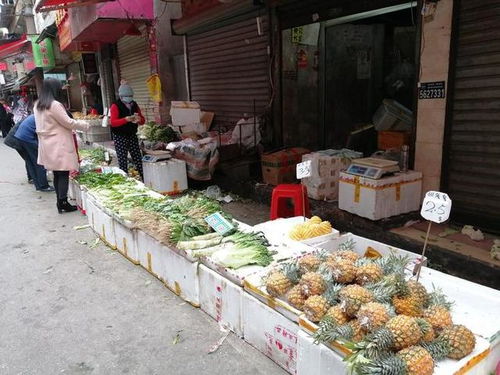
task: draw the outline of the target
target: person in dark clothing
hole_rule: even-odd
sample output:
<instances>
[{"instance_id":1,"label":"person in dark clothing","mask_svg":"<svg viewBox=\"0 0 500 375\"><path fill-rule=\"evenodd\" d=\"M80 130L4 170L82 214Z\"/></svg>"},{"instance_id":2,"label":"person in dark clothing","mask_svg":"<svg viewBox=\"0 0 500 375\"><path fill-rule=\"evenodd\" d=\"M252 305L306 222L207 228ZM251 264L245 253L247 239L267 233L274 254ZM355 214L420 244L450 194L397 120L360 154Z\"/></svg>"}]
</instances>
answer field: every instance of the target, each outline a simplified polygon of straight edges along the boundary
<instances>
[{"instance_id":1,"label":"person in dark clothing","mask_svg":"<svg viewBox=\"0 0 500 375\"><path fill-rule=\"evenodd\" d=\"M22 151L27 157L26 161L29 172L33 179L36 190L44 192L51 192L55 189L49 185L45 168L37 163L38 153L38 140L36 132L36 124L34 115L30 115L23 121L21 123L15 134L15 138L19 141Z\"/></svg>"},{"instance_id":2,"label":"person in dark clothing","mask_svg":"<svg viewBox=\"0 0 500 375\"><path fill-rule=\"evenodd\" d=\"M3 100L0 100L0 129L2 133L2 138L6 138L12 126L12 119L8 112L6 108Z\"/></svg>"},{"instance_id":3,"label":"person in dark clothing","mask_svg":"<svg viewBox=\"0 0 500 375\"><path fill-rule=\"evenodd\" d=\"M22 122L17 123L9 132L7 136L4 141L5 145L12 148L18 152L18 153L25 162L25 166L27 174L28 183L33 183L33 179L28 166L28 159L27 155L23 149L19 140L15 136L15 134Z\"/></svg>"},{"instance_id":4,"label":"person in dark clothing","mask_svg":"<svg viewBox=\"0 0 500 375\"><path fill-rule=\"evenodd\" d=\"M117 155L119 166L124 172L128 173L128 154L130 154L135 165L143 180L142 156L137 135L138 125L142 125L146 122L138 105L133 99L134 94L132 88L127 83L122 83L119 88L119 99L110 107L110 119L111 129Z\"/></svg>"}]
</instances>

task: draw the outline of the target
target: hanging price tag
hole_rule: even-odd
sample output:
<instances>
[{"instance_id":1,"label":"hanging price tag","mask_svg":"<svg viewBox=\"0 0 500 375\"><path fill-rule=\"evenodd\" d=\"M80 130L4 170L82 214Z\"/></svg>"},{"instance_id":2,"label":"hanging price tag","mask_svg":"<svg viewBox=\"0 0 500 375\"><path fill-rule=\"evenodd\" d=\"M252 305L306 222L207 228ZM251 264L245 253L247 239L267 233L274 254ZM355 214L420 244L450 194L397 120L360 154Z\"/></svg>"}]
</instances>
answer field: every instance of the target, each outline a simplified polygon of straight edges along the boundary
<instances>
[{"instance_id":1,"label":"hanging price tag","mask_svg":"<svg viewBox=\"0 0 500 375\"><path fill-rule=\"evenodd\" d=\"M307 160L307 161L297 164L296 171L297 179L301 179L306 178L311 176L312 162L311 160Z\"/></svg>"},{"instance_id":2,"label":"hanging price tag","mask_svg":"<svg viewBox=\"0 0 500 375\"><path fill-rule=\"evenodd\" d=\"M452 205L452 201L449 196L445 193L433 191L429 191L425 195L421 211L421 216L427 220L437 223L442 223L448 220L449 218Z\"/></svg>"},{"instance_id":3,"label":"hanging price tag","mask_svg":"<svg viewBox=\"0 0 500 375\"><path fill-rule=\"evenodd\" d=\"M234 229L234 226L219 213L215 213L205 218L205 220L210 226L212 228L218 233L221 235L224 235L230 232Z\"/></svg>"}]
</instances>

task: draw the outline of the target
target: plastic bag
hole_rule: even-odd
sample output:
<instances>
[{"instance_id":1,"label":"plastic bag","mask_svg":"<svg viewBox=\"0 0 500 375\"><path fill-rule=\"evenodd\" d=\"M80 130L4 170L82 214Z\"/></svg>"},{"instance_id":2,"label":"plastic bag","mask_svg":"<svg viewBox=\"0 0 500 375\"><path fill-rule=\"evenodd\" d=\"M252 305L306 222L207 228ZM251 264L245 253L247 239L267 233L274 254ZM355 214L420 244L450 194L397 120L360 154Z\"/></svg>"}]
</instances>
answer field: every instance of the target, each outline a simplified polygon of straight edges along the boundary
<instances>
[{"instance_id":1,"label":"plastic bag","mask_svg":"<svg viewBox=\"0 0 500 375\"><path fill-rule=\"evenodd\" d=\"M244 119L239 120L232 132L231 143L240 144L246 148L250 148L261 143L260 125L260 121L257 117L255 120L255 125L254 123L254 119L253 117L246 120ZM254 124L255 126L255 135L254 132Z\"/></svg>"}]
</instances>

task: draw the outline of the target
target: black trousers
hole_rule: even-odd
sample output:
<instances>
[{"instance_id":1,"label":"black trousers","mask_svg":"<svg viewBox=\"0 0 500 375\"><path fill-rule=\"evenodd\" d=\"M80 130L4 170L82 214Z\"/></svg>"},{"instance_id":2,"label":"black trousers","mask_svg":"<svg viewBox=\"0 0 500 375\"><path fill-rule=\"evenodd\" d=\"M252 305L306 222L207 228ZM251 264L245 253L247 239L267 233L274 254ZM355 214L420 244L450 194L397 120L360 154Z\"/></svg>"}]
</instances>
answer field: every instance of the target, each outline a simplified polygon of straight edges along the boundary
<instances>
[{"instance_id":1,"label":"black trousers","mask_svg":"<svg viewBox=\"0 0 500 375\"><path fill-rule=\"evenodd\" d=\"M134 164L142 179L143 179L142 156L137 136L126 136L113 134L113 138L118 160L119 168L128 174L128 154L130 153Z\"/></svg>"},{"instance_id":2,"label":"black trousers","mask_svg":"<svg viewBox=\"0 0 500 375\"><path fill-rule=\"evenodd\" d=\"M68 189L69 185L69 171L53 171L54 179L54 186L56 193L56 194L58 201L61 200L67 200Z\"/></svg>"},{"instance_id":3,"label":"black trousers","mask_svg":"<svg viewBox=\"0 0 500 375\"><path fill-rule=\"evenodd\" d=\"M33 180L36 189L39 190L49 187L46 174L46 169L42 166L37 163L38 151L38 145L30 143L25 141L19 140L19 143L22 149L26 156L25 162L26 162L29 173Z\"/></svg>"}]
</instances>

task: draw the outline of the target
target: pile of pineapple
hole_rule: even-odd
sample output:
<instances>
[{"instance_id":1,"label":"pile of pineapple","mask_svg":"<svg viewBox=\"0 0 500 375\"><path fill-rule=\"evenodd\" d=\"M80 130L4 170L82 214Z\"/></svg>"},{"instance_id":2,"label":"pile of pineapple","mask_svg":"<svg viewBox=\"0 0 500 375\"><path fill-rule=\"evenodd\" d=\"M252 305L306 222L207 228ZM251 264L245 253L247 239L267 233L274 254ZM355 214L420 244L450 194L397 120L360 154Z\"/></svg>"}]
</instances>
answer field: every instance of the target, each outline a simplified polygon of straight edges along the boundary
<instances>
[{"instance_id":1,"label":"pile of pineapple","mask_svg":"<svg viewBox=\"0 0 500 375\"><path fill-rule=\"evenodd\" d=\"M330 222L324 221L318 216L314 216L310 219L309 219L303 223L297 224L293 227L289 234L290 238L297 241L302 241L311 238L329 234L332 232L332 227Z\"/></svg>"},{"instance_id":2,"label":"pile of pineapple","mask_svg":"<svg viewBox=\"0 0 500 375\"><path fill-rule=\"evenodd\" d=\"M469 329L461 325L454 325L450 311L452 305L438 288L430 292L420 283L414 280L406 280L404 272L410 259L394 254L376 259L365 258L352 251L354 242L345 242L335 253L318 252L287 263L269 273L265 281L267 292L274 297L286 300L289 304L302 311L309 320L319 324L315 336L316 343L339 341L352 350L352 354L347 360L355 375L431 375L434 371L435 362L445 358L460 359L470 354L475 346L475 337Z\"/></svg>"}]
</instances>

